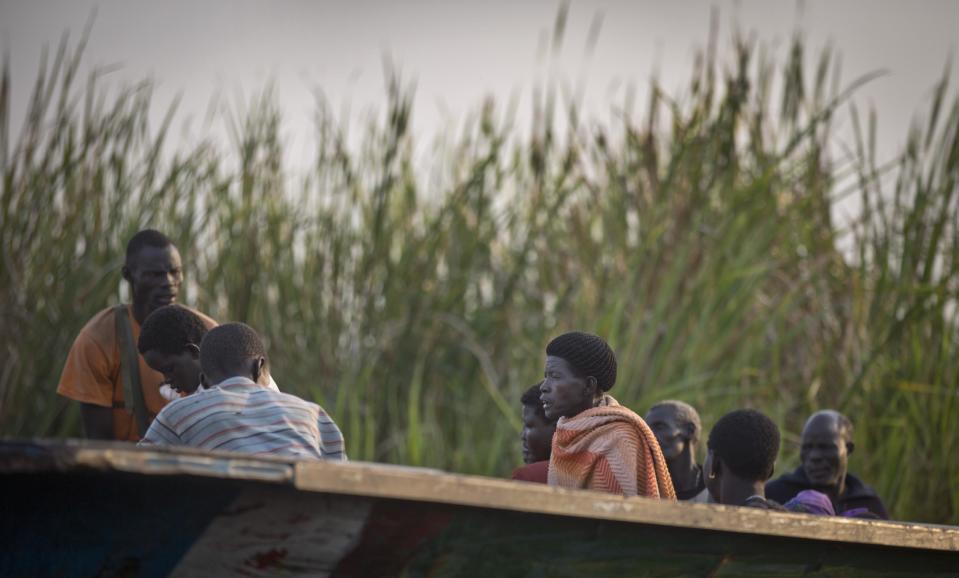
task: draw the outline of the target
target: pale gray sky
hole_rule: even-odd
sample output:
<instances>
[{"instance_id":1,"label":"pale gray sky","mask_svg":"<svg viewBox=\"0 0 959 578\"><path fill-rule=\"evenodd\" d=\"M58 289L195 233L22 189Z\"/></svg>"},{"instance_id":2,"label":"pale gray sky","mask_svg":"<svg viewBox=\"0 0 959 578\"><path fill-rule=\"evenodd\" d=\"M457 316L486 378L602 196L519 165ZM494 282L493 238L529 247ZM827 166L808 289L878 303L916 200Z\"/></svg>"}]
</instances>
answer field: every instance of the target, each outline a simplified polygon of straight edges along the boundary
<instances>
[{"instance_id":1,"label":"pale gray sky","mask_svg":"<svg viewBox=\"0 0 959 578\"><path fill-rule=\"evenodd\" d=\"M305 154L311 141L313 87L321 87L336 107L349 103L353 116L384 102L383 55L387 53L417 87L413 124L422 144L428 144L435 132L458 123L490 93L503 103L514 93L520 97L518 122L528 124L532 88L551 68L539 49L554 20L559 2L353 2L182 0L155 2L124 0L0 0L0 45L11 53L13 126L19 127L44 43L54 49L64 29L78 37L94 5L99 10L85 58L87 65L119 64L123 67L109 78L116 85L150 76L158 83L155 102L158 116L178 93L182 96L177 135L211 133L203 121L211 99L218 95L232 102L236 93L248 95L273 80L286 123L286 137L293 158ZM707 39L711 6L720 9L721 39L727 46L733 23L782 51L796 25L801 27L813 49L831 42L842 54L843 81L881 67L891 73L859 91L858 103L879 109L879 153L887 158L899 149L912 114L928 102L931 88L958 44L959 1L806 0L801 9L796 1L749 0L710 2L607 1L572 2L564 47L551 69L561 78L586 80L584 106L589 115L607 119L611 104L622 104L627 84L635 84L641 107L654 69L667 90L684 87L692 68L692 55ZM594 54L587 60L585 44L591 21L602 14L602 28Z\"/></svg>"}]
</instances>

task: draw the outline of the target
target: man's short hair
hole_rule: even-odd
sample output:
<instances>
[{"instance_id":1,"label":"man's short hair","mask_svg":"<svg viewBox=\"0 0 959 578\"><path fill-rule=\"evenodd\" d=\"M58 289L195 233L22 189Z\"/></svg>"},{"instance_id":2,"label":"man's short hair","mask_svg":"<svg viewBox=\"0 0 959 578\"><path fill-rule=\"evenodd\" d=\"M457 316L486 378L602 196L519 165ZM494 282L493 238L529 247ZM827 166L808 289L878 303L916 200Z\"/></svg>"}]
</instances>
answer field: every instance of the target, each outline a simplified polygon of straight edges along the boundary
<instances>
[{"instance_id":1,"label":"man's short hair","mask_svg":"<svg viewBox=\"0 0 959 578\"><path fill-rule=\"evenodd\" d=\"M166 354L178 354L191 344L199 346L208 331L206 325L198 315L186 307L176 304L171 304L157 309L150 314L143 323L138 341L138 350L142 354L152 350L157 350Z\"/></svg>"},{"instance_id":2,"label":"man's short hair","mask_svg":"<svg viewBox=\"0 0 959 578\"><path fill-rule=\"evenodd\" d=\"M761 412L750 409L740 409L728 413L720 418L710 432L707 447L714 452L733 473L748 480L765 481L771 476L780 445L780 432L775 423Z\"/></svg>"},{"instance_id":3,"label":"man's short hair","mask_svg":"<svg viewBox=\"0 0 959 578\"><path fill-rule=\"evenodd\" d=\"M694 425L693 440L697 440L701 439L702 428L700 416L695 408L685 402L677 400L664 400L652 405L646 415L658 408L671 407L676 409L679 414L683 416L686 422Z\"/></svg>"},{"instance_id":4,"label":"man's short hair","mask_svg":"<svg viewBox=\"0 0 959 578\"><path fill-rule=\"evenodd\" d=\"M131 262L140 251L146 247L165 248L173 245L172 241L164 234L154 229L146 229L138 232L128 241L126 249L126 264L129 266Z\"/></svg>"},{"instance_id":5,"label":"man's short hair","mask_svg":"<svg viewBox=\"0 0 959 578\"><path fill-rule=\"evenodd\" d=\"M558 419L551 419L546 416L540 397L540 383L530 387L530 388L525 391L521 398L521 402L524 407L529 407L533 409L536 415L548 423L555 423Z\"/></svg>"},{"instance_id":6,"label":"man's short hair","mask_svg":"<svg viewBox=\"0 0 959 578\"><path fill-rule=\"evenodd\" d=\"M245 324L236 322L220 325L208 331L201 344L200 362L203 373L222 373L234 370L241 366L246 360L257 357L267 358L266 350L261 339L255 330Z\"/></svg>"}]
</instances>

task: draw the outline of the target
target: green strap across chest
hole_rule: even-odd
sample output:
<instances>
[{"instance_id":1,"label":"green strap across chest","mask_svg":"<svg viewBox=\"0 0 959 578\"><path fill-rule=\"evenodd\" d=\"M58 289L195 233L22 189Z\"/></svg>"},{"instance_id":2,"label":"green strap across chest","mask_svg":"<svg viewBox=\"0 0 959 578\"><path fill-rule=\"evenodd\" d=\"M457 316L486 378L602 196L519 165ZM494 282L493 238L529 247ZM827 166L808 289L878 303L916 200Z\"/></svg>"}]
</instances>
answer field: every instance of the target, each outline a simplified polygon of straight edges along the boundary
<instances>
[{"instance_id":1,"label":"green strap across chest","mask_svg":"<svg viewBox=\"0 0 959 578\"><path fill-rule=\"evenodd\" d=\"M139 361L136 347L133 338L132 328L125 305L119 305L113 308L120 353L120 378L122 382L124 391L124 405L126 409L134 414L140 438L145 435L148 426L146 410L139 370Z\"/></svg>"}]
</instances>

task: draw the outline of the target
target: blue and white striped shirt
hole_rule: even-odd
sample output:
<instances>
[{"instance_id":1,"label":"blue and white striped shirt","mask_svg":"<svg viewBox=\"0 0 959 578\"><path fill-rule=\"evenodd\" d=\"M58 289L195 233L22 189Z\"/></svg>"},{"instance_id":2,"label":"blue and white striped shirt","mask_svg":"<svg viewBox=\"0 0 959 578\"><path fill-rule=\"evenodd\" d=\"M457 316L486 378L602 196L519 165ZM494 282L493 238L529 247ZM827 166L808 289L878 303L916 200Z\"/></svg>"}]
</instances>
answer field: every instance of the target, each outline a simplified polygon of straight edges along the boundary
<instances>
[{"instance_id":1,"label":"blue and white striped shirt","mask_svg":"<svg viewBox=\"0 0 959 578\"><path fill-rule=\"evenodd\" d=\"M233 377L207 389L200 389L192 395L172 401L159 412L140 443L144 445L152 444L186 446L204 449L332 460L346 460L346 455L342 434L334 422L319 405L260 385L246 378Z\"/></svg>"}]
</instances>

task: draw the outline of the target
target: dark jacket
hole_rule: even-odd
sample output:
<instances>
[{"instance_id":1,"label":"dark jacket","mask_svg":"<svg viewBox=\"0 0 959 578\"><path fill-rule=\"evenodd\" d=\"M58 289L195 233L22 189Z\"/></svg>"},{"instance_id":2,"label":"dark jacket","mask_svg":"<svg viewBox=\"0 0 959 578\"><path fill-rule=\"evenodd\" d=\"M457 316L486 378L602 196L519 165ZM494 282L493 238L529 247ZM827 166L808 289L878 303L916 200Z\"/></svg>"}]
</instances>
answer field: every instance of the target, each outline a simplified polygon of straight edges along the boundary
<instances>
[{"instance_id":1,"label":"dark jacket","mask_svg":"<svg viewBox=\"0 0 959 578\"><path fill-rule=\"evenodd\" d=\"M684 490L676 489L677 500L684 501L692 500L701 494L706 489L704 477L701 466L696 464L697 474L696 483L694 487Z\"/></svg>"},{"instance_id":2,"label":"dark jacket","mask_svg":"<svg viewBox=\"0 0 959 578\"><path fill-rule=\"evenodd\" d=\"M835 510L838 514L857 508L866 508L883 519L888 519L889 517L881 500L874 490L855 476L847 473L845 480L845 493L833 502ZM813 486L809 481L801 465L795 470L767 483L765 487L766 497L781 503L785 503L801 491L809 489L822 491L822 489Z\"/></svg>"}]
</instances>

